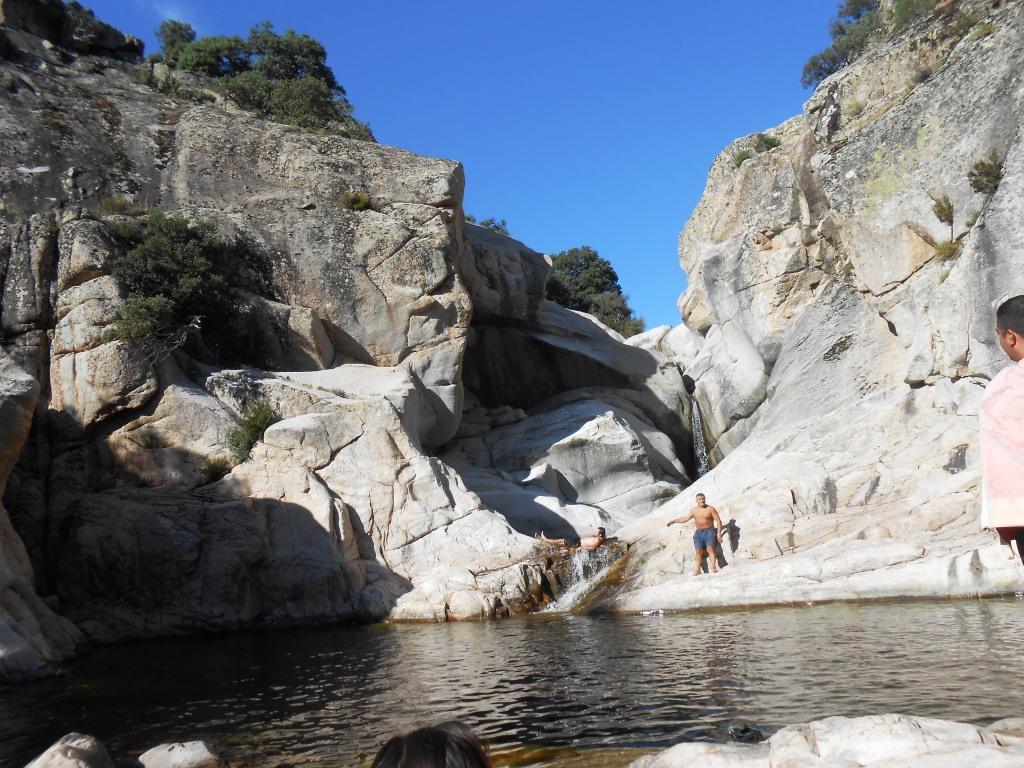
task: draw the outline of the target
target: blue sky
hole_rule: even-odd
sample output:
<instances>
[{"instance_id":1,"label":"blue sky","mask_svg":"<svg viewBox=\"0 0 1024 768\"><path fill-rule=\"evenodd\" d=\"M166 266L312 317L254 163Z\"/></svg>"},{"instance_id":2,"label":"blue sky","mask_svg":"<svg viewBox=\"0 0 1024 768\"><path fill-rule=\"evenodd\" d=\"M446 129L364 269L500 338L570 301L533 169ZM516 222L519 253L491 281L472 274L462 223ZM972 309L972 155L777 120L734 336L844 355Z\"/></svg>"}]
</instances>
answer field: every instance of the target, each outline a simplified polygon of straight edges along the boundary
<instances>
[{"instance_id":1,"label":"blue sky","mask_svg":"<svg viewBox=\"0 0 1024 768\"><path fill-rule=\"evenodd\" d=\"M828 44L827 25L838 3L827 0L654 0L629 4L604 0L521 0L514 2L399 0L292 0L288 2L204 0L84 0L101 18L146 40L147 52L158 50L152 33L163 17L191 22L200 35L242 34L261 19L309 33L326 44L329 61L362 120L369 122L379 141L428 155L458 159L466 165L466 212L506 219L512 234L539 251L552 253L578 245L589 244L612 262L633 305L650 326L679 322L675 301L686 285L676 254L677 235L700 197L712 159L731 139L776 125L799 111L809 94L798 83L804 60Z\"/></svg>"}]
</instances>

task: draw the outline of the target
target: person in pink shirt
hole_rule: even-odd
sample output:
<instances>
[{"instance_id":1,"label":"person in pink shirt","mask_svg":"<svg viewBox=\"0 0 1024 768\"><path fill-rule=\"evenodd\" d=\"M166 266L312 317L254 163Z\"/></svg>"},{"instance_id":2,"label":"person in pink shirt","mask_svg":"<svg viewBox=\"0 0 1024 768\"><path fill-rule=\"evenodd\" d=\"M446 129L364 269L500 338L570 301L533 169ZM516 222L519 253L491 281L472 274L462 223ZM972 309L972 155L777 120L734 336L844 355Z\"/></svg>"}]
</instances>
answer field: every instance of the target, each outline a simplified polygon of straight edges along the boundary
<instances>
[{"instance_id":1,"label":"person in pink shirt","mask_svg":"<svg viewBox=\"0 0 1024 768\"><path fill-rule=\"evenodd\" d=\"M1001 348L1013 363L995 376L987 388L981 407L981 444L983 479L982 494L982 527L995 528L1002 542L1010 548L1010 558L1013 558L1012 542L1016 540L1018 557L1024 559L1024 294L1005 300L996 311L996 330Z\"/></svg>"}]
</instances>

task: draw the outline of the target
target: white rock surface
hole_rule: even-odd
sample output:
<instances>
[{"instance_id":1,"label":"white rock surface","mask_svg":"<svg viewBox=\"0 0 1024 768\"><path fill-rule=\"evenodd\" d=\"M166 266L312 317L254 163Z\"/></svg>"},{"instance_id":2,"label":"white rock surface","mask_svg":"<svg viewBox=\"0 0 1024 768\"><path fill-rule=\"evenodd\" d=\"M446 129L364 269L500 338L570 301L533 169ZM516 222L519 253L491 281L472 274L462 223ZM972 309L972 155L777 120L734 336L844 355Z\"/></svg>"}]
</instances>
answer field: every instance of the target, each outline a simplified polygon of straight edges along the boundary
<instances>
[{"instance_id":1,"label":"white rock surface","mask_svg":"<svg viewBox=\"0 0 1024 768\"><path fill-rule=\"evenodd\" d=\"M997 768L1024 765L1024 739L995 733L990 730L962 723L902 715L888 714L856 718L832 717L807 724L787 727L774 734L766 744L748 745L680 744L657 755L634 761L629 768L686 768L697 765L713 768L905 768L939 768L943 766L983 766Z\"/></svg>"},{"instance_id":2,"label":"white rock surface","mask_svg":"<svg viewBox=\"0 0 1024 768\"><path fill-rule=\"evenodd\" d=\"M219 768L224 764L210 749L203 741L193 741L181 743L162 744L148 750L138 757L138 762L145 768Z\"/></svg>"},{"instance_id":3,"label":"white rock surface","mask_svg":"<svg viewBox=\"0 0 1024 768\"><path fill-rule=\"evenodd\" d=\"M669 438L641 418L603 400L586 398L531 415L511 425L497 427L476 436L457 441L445 456L446 461L459 469L485 502L505 516L517 530L529 534L543 530L548 536L589 535L595 525L620 526L647 514L678 493L686 474ZM482 491L472 484L479 481L479 471L485 475ZM474 474L465 464L472 464L478 471Z\"/></svg>"},{"instance_id":4,"label":"white rock surface","mask_svg":"<svg viewBox=\"0 0 1024 768\"><path fill-rule=\"evenodd\" d=\"M986 383L1007 362L995 344L993 308L999 298L1024 291L1019 205L1024 177L1024 107L1017 82L1024 55L1024 10L1016 3L993 11L974 3L971 7L992 24L992 36L951 39L940 16L862 58L821 86L800 115L772 131L783 143L734 167L732 153L750 145L750 138L733 143L714 163L704 196L680 237L680 258L690 280L680 305L686 321L658 344L693 379L714 469L655 515L618 533L639 543L632 551L632 577L614 603L621 610L884 597L975 595L1024 590L1024 568L1007 560L994 535L979 530L978 406ZM693 555L690 531L664 528L665 521L687 510L699 491L737 526L723 556L731 565L713 580L689 577ZM944 236L928 195L948 192L955 205L957 233L967 231L968 213L979 211L958 258L939 264L932 246ZM990 199L973 192L965 176L970 165L993 150L1006 157L1002 183ZM868 101L864 111L823 132L820 115L855 98ZM935 71L922 83L895 79L910 62L935 61Z\"/></svg>"},{"instance_id":5,"label":"white rock surface","mask_svg":"<svg viewBox=\"0 0 1024 768\"><path fill-rule=\"evenodd\" d=\"M69 733L56 742L42 754L26 766L26 768L113 768L114 765L103 745L93 737L77 733Z\"/></svg>"}]
</instances>

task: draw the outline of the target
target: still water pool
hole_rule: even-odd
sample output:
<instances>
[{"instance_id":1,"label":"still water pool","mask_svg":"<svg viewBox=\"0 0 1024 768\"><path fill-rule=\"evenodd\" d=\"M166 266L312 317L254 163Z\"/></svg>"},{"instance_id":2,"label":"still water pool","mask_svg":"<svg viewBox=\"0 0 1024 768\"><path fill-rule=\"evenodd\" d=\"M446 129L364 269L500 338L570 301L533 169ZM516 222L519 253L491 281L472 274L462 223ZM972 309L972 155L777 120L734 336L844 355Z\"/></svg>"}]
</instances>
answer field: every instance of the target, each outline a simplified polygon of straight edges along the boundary
<instances>
[{"instance_id":1,"label":"still water pool","mask_svg":"<svg viewBox=\"0 0 1024 768\"><path fill-rule=\"evenodd\" d=\"M489 740L499 765L618 766L641 754L684 740L728 741L729 727L744 722L769 732L784 725L828 716L898 712L979 723L1024 714L1024 687L1019 684L1024 651L1024 601L1002 600L849 604L660 616L541 616L498 622L288 630L165 641L101 648L70 666L69 676L0 690L0 766L21 766L69 730L98 736L119 762L163 741L205 739L229 759L251 765L365 766L385 737L421 724L459 717Z\"/></svg>"}]
</instances>

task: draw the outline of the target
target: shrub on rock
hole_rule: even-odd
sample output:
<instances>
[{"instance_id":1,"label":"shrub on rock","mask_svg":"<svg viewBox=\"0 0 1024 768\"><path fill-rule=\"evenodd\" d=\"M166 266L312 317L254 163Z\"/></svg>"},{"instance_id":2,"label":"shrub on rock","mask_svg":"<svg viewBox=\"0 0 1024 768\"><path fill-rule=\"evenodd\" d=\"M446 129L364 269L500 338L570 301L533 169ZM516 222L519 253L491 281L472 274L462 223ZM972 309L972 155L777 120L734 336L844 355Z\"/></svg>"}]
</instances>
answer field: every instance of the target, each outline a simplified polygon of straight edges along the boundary
<instances>
[{"instance_id":1,"label":"shrub on rock","mask_svg":"<svg viewBox=\"0 0 1024 768\"><path fill-rule=\"evenodd\" d=\"M972 189L976 192L988 195L994 194L1002 180L1003 170L1003 163L995 152L991 152L989 157L976 162L966 174Z\"/></svg>"},{"instance_id":2,"label":"shrub on rock","mask_svg":"<svg viewBox=\"0 0 1024 768\"><path fill-rule=\"evenodd\" d=\"M228 446L234 457L238 462L243 462L248 458L254 445L260 440L268 427L281 419L270 405L263 401L258 401L251 405L240 421L238 428L231 431L228 436Z\"/></svg>"}]
</instances>

